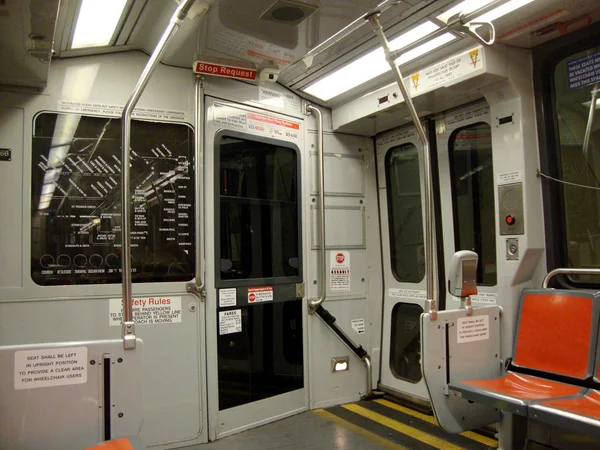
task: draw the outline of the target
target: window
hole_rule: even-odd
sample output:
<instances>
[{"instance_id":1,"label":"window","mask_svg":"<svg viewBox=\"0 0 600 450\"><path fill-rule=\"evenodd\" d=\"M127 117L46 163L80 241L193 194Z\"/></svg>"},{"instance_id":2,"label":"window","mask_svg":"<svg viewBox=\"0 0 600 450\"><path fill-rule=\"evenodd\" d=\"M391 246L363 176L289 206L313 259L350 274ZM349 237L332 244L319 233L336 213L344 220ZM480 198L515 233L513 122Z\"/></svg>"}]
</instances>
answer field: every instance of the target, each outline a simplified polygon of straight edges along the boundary
<instances>
[{"instance_id":1,"label":"window","mask_svg":"<svg viewBox=\"0 0 600 450\"><path fill-rule=\"evenodd\" d=\"M50 285L98 283L119 283L121 279L121 119L91 117L73 114L40 113L34 120L32 146L31 259L31 277L39 285ZM132 201L131 242L132 262L132 278L134 282L187 281L194 277L194 217L193 130L187 125L134 121L132 125L131 183Z\"/></svg>"},{"instance_id":2,"label":"window","mask_svg":"<svg viewBox=\"0 0 600 450\"><path fill-rule=\"evenodd\" d=\"M392 373L396 378L413 383L418 383L421 379L421 357L420 353L421 349L420 341L421 337L420 328L420 315L424 312L420 305L405 303L397 303L392 310L391 331L390 360L390 368Z\"/></svg>"},{"instance_id":3,"label":"window","mask_svg":"<svg viewBox=\"0 0 600 450\"><path fill-rule=\"evenodd\" d=\"M449 151L456 251L463 250L471 250L477 253L479 257L477 273L477 284L485 286L494 286L497 282L496 255L494 186L491 137L491 126L485 123L478 123L463 127L453 132L449 141Z\"/></svg>"},{"instance_id":4,"label":"window","mask_svg":"<svg viewBox=\"0 0 600 450\"><path fill-rule=\"evenodd\" d=\"M420 171L418 150L414 144L408 143L391 148L387 153L385 163L387 186L391 255L391 266L393 274L398 281L418 283L423 279L425 274L423 229L421 195Z\"/></svg>"},{"instance_id":5,"label":"window","mask_svg":"<svg viewBox=\"0 0 600 450\"><path fill-rule=\"evenodd\" d=\"M227 280L284 278L290 280L300 276L299 208L298 193L298 165L296 149L227 135L220 138L219 147L219 208L220 250L218 279Z\"/></svg>"},{"instance_id":6,"label":"window","mask_svg":"<svg viewBox=\"0 0 600 450\"><path fill-rule=\"evenodd\" d=\"M564 240L567 246L567 266L572 267L600 268L600 191L592 189L600 187L600 119L599 115L600 101L600 45L570 55L559 61L554 70L554 94L556 113L556 127L558 132L559 162L558 172L560 180L577 185L562 185L562 207L564 211Z\"/></svg>"}]
</instances>

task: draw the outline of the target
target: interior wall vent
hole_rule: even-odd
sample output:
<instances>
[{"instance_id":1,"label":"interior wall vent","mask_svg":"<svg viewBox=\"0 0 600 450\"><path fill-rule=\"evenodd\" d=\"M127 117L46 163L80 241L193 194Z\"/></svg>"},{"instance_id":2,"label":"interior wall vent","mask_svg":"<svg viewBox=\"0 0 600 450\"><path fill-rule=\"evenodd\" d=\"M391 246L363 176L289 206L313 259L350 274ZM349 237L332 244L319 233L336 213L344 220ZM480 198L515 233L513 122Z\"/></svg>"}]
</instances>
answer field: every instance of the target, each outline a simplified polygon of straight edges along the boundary
<instances>
[{"instance_id":1,"label":"interior wall vent","mask_svg":"<svg viewBox=\"0 0 600 450\"><path fill-rule=\"evenodd\" d=\"M274 4L269 7L260 17L261 20L266 20L274 22L296 26L304 21L318 10L318 7L304 3L287 0L277 0Z\"/></svg>"}]
</instances>

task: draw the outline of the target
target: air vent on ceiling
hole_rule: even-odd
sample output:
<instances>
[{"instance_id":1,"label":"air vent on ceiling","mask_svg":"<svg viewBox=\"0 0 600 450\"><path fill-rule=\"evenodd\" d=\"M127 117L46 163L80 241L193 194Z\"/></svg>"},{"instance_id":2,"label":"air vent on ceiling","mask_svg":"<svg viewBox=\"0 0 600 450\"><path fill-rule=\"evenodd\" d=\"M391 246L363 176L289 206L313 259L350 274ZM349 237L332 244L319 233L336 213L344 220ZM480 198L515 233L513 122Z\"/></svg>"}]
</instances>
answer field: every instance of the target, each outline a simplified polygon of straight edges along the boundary
<instances>
[{"instance_id":1,"label":"air vent on ceiling","mask_svg":"<svg viewBox=\"0 0 600 450\"><path fill-rule=\"evenodd\" d=\"M261 15L260 19L280 23L297 26L318 10L318 8L309 4L286 0L278 0Z\"/></svg>"}]
</instances>

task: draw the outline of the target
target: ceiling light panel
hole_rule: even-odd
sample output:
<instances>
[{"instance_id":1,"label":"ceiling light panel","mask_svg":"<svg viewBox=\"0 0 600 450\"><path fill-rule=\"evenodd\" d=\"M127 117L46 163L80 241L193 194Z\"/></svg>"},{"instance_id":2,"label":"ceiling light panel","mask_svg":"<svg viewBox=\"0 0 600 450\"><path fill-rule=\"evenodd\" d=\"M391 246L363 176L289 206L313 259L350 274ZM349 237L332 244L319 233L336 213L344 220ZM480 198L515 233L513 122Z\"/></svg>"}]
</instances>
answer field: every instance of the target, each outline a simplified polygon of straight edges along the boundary
<instances>
[{"instance_id":1,"label":"ceiling light panel","mask_svg":"<svg viewBox=\"0 0 600 450\"><path fill-rule=\"evenodd\" d=\"M113 36L127 2L127 0L82 0L71 45L71 49L85 48L103 46L109 45Z\"/></svg>"},{"instance_id":2,"label":"ceiling light panel","mask_svg":"<svg viewBox=\"0 0 600 450\"><path fill-rule=\"evenodd\" d=\"M437 19L447 23L450 18L460 13L468 14L481 8L491 3L496 0L465 0L447 11L438 16L437 15Z\"/></svg>"},{"instance_id":3,"label":"ceiling light panel","mask_svg":"<svg viewBox=\"0 0 600 450\"><path fill-rule=\"evenodd\" d=\"M385 58L383 48L379 47L349 64L328 75L302 90L307 93L322 100L327 101L384 73L388 72L390 68ZM440 27L428 21L397 37L390 42L390 49L401 49L428 35ZM402 55L397 61L398 64L403 64L425 53L427 49L419 53L422 45ZM430 42L438 41L438 37ZM451 39L455 36L449 35Z\"/></svg>"},{"instance_id":4,"label":"ceiling light panel","mask_svg":"<svg viewBox=\"0 0 600 450\"><path fill-rule=\"evenodd\" d=\"M512 0L472 20L477 21L491 22L516 10L528 4L533 2L535 0Z\"/></svg>"}]
</instances>

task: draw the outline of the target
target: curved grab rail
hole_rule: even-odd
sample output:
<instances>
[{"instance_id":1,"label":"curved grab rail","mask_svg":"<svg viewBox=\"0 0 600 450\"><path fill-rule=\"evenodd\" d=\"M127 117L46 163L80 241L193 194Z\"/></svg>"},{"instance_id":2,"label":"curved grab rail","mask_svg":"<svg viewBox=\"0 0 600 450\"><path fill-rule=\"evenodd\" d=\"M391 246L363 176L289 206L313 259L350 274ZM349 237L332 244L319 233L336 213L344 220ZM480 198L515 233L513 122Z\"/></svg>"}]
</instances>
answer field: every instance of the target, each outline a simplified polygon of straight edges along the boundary
<instances>
[{"instance_id":1,"label":"curved grab rail","mask_svg":"<svg viewBox=\"0 0 600 450\"><path fill-rule=\"evenodd\" d=\"M558 275L600 275L600 269L595 269L573 268L558 268L549 272L544 279L542 284L542 288L547 289L551 279Z\"/></svg>"},{"instance_id":2,"label":"curved grab rail","mask_svg":"<svg viewBox=\"0 0 600 450\"><path fill-rule=\"evenodd\" d=\"M122 115L121 165L122 169L121 178L122 189L121 196L121 205L122 267L123 322L122 334L124 349L136 349L135 325L133 319L132 298L130 227L131 198L130 179L130 151L131 129L131 114L149 81L151 76L169 44L196 0L184 0L177 8L139 78L132 94L124 108Z\"/></svg>"},{"instance_id":3,"label":"curved grab rail","mask_svg":"<svg viewBox=\"0 0 600 450\"><path fill-rule=\"evenodd\" d=\"M324 170L323 130L323 118L321 110L309 104L306 107L306 113L309 114L315 113L317 117L318 134L317 139L318 154L319 190L320 227L320 249L321 253L320 258L320 267L321 283L320 296L309 300L308 304L310 313L314 312L326 299L326 281L327 277L326 266L326 246L325 223L325 203Z\"/></svg>"},{"instance_id":4,"label":"curved grab rail","mask_svg":"<svg viewBox=\"0 0 600 450\"><path fill-rule=\"evenodd\" d=\"M423 146L424 178L425 208L424 214L425 238L425 259L426 295L430 316L432 320L437 320L437 305L435 293L434 264L434 255L435 251L434 247L433 204L433 194L431 162L429 148L429 141L422 125L411 97L404 83L404 80L399 68L395 63L398 55L390 49L388 41L382 28L377 14L373 14L367 18L371 24L374 31L378 36L381 43L387 60L391 68L417 131Z\"/></svg>"}]
</instances>

